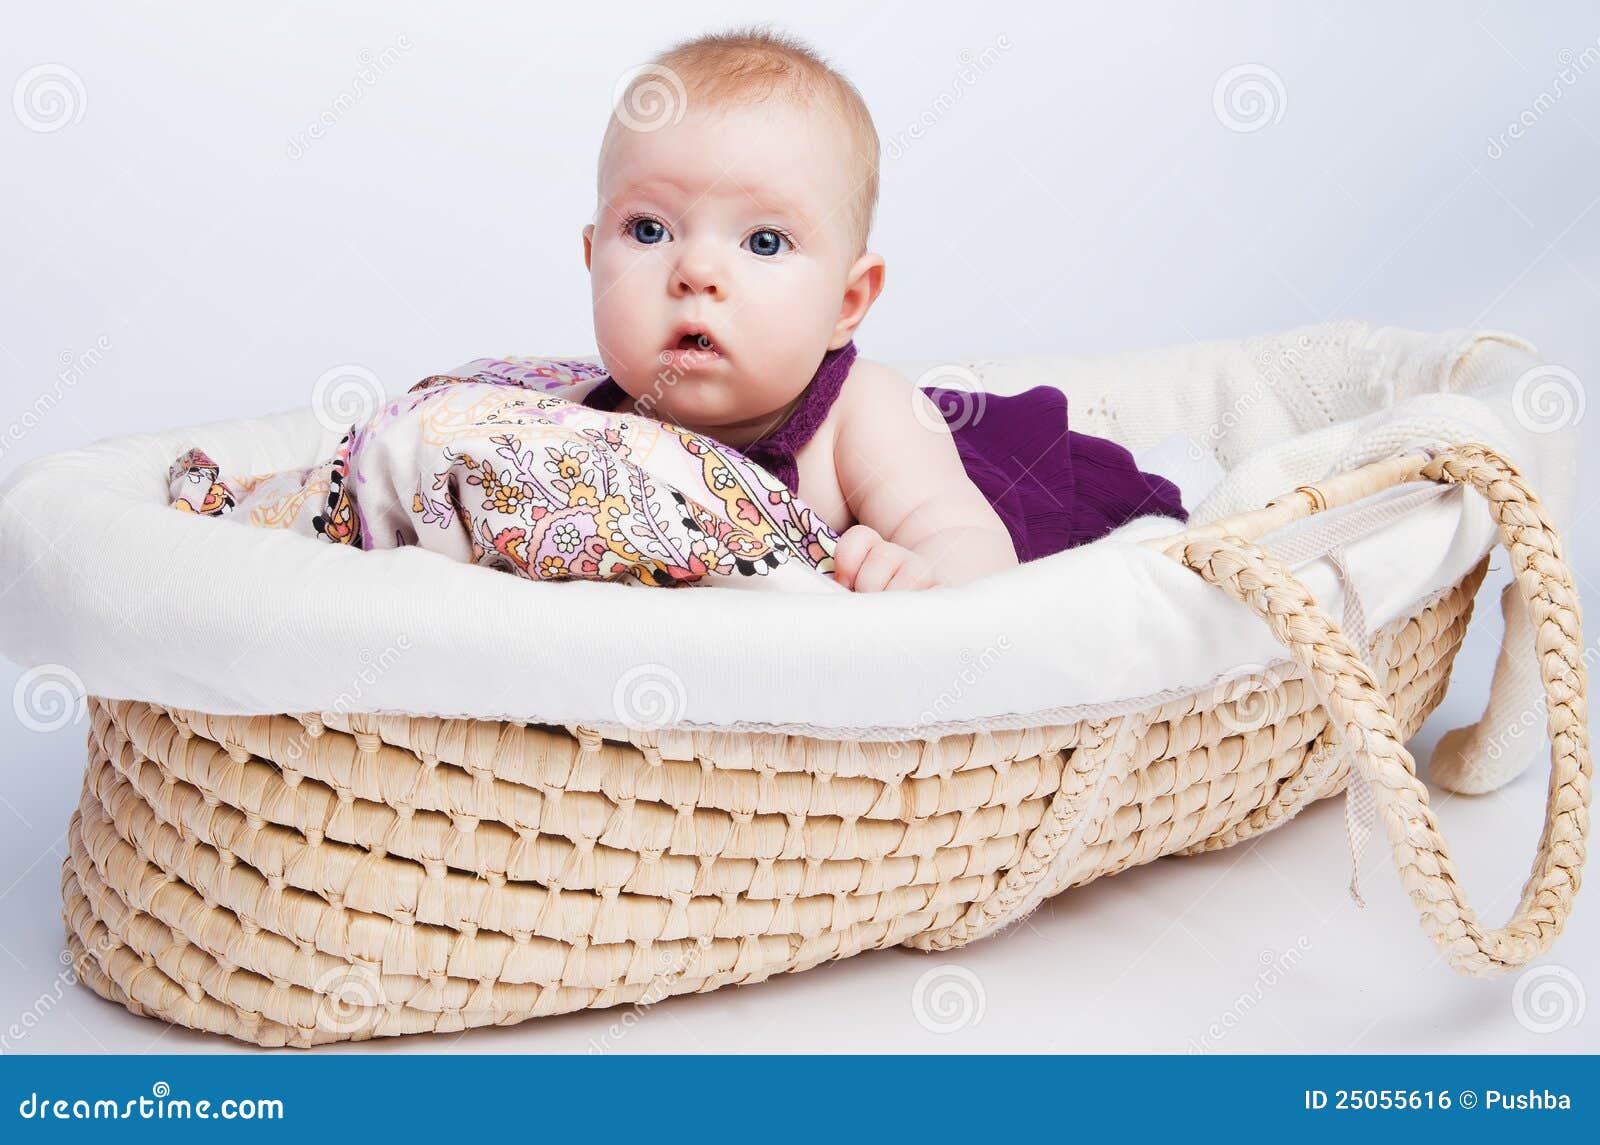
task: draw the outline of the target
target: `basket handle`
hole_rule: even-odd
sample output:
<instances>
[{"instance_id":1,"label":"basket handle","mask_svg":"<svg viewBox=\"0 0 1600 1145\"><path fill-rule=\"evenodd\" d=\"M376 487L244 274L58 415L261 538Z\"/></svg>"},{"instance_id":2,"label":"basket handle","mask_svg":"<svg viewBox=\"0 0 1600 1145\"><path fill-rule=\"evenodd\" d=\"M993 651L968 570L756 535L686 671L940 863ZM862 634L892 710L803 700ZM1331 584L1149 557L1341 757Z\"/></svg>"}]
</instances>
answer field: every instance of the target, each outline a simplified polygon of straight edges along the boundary
<instances>
[{"instance_id":1,"label":"basket handle","mask_svg":"<svg viewBox=\"0 0 1600 1145\"><path fill-rule=\"evenodd\" d=\"M1486 498L1510 556L1515 582L1533 621L1547 706L1551 767L1544 826L1531 871L1512 919L1497 929L1485 928L1463 896L1450 852L1392 712L1371 671L1347 637L1282 561L1252 542L1234 535L1177 541L1167 552L1261 616L1306 671L1375 797L1401 878L1428 932L1453 968L1466 975L1493 975L1520 966L1544 951L1564 926L1581 882L1589 823L1591 766L1579 600L1559 535L1539 501L1510 462L1481 444L1447 447L1424 464L1420 475L1434 481L1470 485Z\"/></svg>"}]
</instances>

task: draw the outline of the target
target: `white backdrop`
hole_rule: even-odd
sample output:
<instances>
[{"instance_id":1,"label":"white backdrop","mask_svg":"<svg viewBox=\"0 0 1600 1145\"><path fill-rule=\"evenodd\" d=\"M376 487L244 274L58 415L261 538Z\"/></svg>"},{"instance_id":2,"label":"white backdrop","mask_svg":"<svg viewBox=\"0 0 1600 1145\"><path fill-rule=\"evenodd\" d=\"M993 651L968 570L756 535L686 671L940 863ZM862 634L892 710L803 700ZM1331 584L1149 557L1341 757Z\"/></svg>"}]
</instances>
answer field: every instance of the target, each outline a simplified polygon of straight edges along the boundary
<instances>
[{"instance_id":1,"label":"white backdrop","mask_svg":"<svg viewBox=\"0 0 1600 1145\"><path fill-rule=\"evenodd\" d=\"M0 236L0 477L27 458L105 436L302 405L327 369L359 363L396 393L424 375L480 355L594 352L579 232L593 208L593 166L615 81L653 51L690 32L769 18L808 38L861 86L886 145L875 248L887 257L887 289L857 339L866 355L888 361L1110 351L1354 317L1423 329L1482 326L1516 331L1585 381L1600 369L1600 13L1590 4L1356 4L1335 14L1273 5L804 4L612 3L602 6L358 4L261 8L251 19L185 6L30 5L11 13L0 46ZM1431 957L1396 890L1360 915L1343 904L1338 807L1322 806L1252 849L1135 872L1049 905L1024 932L954 956L988 984L987 1017L947 1037L908 1016L906 995L933 961L891 955L653 1012L625 1048L1180 1049L1195 1041L1249 983L1279 916L1260 913L1264 894L1321 918L1311 972L1291 976L1219 1049L1597 1048L1594 1017L1543 1033L1514 1010L1514 984L1457 984ZM55 876L82 757L82 726L45 737L14 727L0 704L8 760L0 806L0 1033L58 981ZM1459 801L1444 813L1494 909L1508 906L1533 843L1541 780L1531 774L1493 801ZM143 1048L161 1032L74 990L18 1048ZM462 1048L581 1048L615 1019L595 1016L466 1040ZM1495 638L1478 627L1461 660L1445 723L1471 716L1486 687ZM1570 539L1593 617L1599 573L1591 464L1584 473ZM1585 903L1555 957L1594 959L1593 903ZM216 1044L169 1033L160 1049ZM818 1013L852 1013L849 1031Z\"/></svg>"}]
</instances>

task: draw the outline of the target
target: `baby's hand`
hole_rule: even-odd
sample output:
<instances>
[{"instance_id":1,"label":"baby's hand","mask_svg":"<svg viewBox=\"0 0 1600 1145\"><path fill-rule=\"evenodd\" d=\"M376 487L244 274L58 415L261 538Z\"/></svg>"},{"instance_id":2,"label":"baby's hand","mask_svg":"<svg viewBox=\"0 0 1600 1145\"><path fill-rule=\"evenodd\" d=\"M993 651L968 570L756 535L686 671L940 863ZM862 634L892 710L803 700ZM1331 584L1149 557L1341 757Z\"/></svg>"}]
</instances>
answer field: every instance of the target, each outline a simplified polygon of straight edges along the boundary
<instances>
[{"instance_id":1,"label":"baby's hand","mask_svg":"<svg viewBox=\"0 0 1600 1145\"><path fill-rule=\"evenodd\" d=\"M887 540L869 526L857 524L842 533L834 555L837 582L857 592L916 590L935 587L938 583L930 563L919 554Z\"/></svg>"}]
</instances>

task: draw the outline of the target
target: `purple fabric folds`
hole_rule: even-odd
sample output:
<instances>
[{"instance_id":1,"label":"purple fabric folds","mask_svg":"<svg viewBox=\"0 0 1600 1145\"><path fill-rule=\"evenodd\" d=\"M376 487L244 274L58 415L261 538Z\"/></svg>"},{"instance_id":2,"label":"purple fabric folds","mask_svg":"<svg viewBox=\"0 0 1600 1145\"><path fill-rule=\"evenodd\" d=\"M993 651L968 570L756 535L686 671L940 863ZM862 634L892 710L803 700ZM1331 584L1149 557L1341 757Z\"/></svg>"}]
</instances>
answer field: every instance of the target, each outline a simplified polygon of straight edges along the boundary
<instances>
[{"instance_id":1,"label":"purple fabric folds","mask_svg":"<svg viewBox=\"0 0 1600 1145\"><path fill-rule=\"evenodd\" d=\"M1168 479L1139 469L1130 451L1115 442L1069 429L1067 397L1060 389L1042 384L1016 395L975 394L929 387L923 390L945 413L967 473L1005 522L1020 561L1025 562L1094 541L1135 517L1152 514L1188 519L1177 486Z\"/></svg>"}]
</instances>

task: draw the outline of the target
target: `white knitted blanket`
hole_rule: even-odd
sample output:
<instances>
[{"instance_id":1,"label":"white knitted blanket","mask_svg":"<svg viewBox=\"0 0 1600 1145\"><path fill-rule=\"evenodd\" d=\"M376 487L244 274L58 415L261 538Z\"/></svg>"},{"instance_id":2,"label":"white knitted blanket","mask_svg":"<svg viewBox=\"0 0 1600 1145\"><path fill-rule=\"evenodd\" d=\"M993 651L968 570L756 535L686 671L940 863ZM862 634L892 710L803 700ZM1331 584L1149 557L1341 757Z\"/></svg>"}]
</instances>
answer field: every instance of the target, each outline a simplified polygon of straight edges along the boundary
<instances>
[{"instance_id":1,"label":"white knitted blanket","mask_svg":"<svg viewBox=\"0 0 1600 1145\"><path fill-rule=\"evenodd\" d=\"M167 466L189 441L203 441L220 466L245 474L312 465L338 445L309 409L107 441L24 464L0 488L0 583L12 585L0 617L0 653L31 669L61 667L86 692L221 713L384 711L641 729L692 727L876 740L1032 728L1129 710L1283 658L1283 648L1248 612L1139 540L1183 528L1171 519L1139 518L1103 540L958 587L893 594L640 593L597 582L534 583L411 549L358 553L337 545L318 548L318 593L284 593L303 576L309 540L277 530L225 529L168 508ZM1046 382L1068 393L1074 425L1141 450L1184 436L1226 473L1193 512L1197 523L1256 506L1297 486L1420 442L1482 440L1513 460L1562 522L1570 510L1574 432L1530 399L1547 369L1524 342L1498 333L1425 334L1342 323L1264 337L1094 358L1001 359L965 364L891 363L924 386L974 384L1005 394ZM1348 571L1374 629L1464 576L1496 540L1486 509L1454 488L1348 547ZM1343 578L1320 556L1290 566L1337 616ZM42 489L111 489L115 502L36 511ZM171 592L175 577L191 586L231 585L231 594Z\"/></svg>"}]
</instances>

